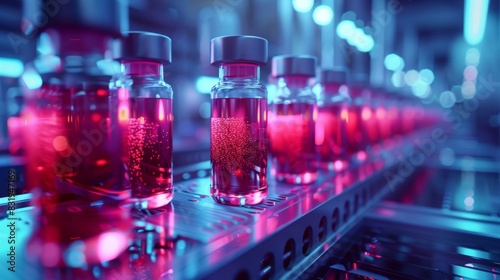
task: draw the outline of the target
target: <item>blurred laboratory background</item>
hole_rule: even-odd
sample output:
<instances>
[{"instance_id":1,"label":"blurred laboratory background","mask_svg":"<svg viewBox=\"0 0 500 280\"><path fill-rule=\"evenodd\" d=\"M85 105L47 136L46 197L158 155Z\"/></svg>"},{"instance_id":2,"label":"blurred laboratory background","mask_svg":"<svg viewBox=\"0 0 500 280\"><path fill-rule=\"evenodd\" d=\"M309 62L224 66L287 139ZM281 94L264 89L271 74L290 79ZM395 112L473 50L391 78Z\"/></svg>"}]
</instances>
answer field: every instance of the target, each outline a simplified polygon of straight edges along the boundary
<instances>
[{"instance_id":1,"label":"blurred laboratory background","mask_svg":"<svg viewBox=\"0 0 500 280\"><path fill-rule=\"evenodd\" d=\"M284 54L307 54L317 56L322 67L346 67L349 71L349 82L359 82L404 96L413 96L415 101L423 104L443 106L443 120L453 124L457 132L476 137L478 141L498 146L500 120L498 91L500 83L498 56L500 29L499 15L500 9L497 1L465 1L442 0L438 1L384 0L363 1L305 0L251 0L196 0L188 1L152 0L148 1L130 0L128 7L129 21L123 28L161 33L173 39L173 63L165 68L167 81L174 88L175 139L175 151L208 149L210 106L210 90L217 80L217 69L209 64L209 41L216 36L246 34L260 36L269 40L269 57ZM36 68L45 62L35 63L36 54L45 51L36 47L36 36L23 34L21 26L31 19L23 19L23 1L3 0L0 4L0 136L1 153L22 154L22 145L16 131L20 124L19 115L23 107L23 88L37 88L42 81ZM269 85L270 66L262 67L261 79ZM196 160L207 159L208 154L189 153ZM271 84L268 89L271 101L275 87ZM45 57L46 62L55 58Z\"/></svg>"}]
</instances>

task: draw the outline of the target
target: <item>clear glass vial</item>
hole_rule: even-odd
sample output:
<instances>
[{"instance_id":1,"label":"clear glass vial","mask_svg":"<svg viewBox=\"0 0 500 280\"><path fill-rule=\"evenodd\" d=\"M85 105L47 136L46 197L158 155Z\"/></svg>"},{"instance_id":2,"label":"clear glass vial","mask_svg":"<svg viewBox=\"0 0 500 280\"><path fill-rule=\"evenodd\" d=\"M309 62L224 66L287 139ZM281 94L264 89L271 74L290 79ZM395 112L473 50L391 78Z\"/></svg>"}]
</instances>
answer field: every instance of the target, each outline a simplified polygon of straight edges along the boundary
<instances>
[{"instance_id":1,"label":"clear glass vial","mask_svg":"<svg viewBox=\"0 0 500 280\"><path fill-rule=\"evenodd\" d=\"M67 200L65 195L69 193L92 199L103 199L120 200L130 196L130 192L118 184L113 173L114 164L111 156L108 152L109 134L107 129L109 116L109 79L117 68L112 59L113 44L121 35L126 7L122 1L116 0L103 2L98 0L74 0L60 6L57 13L50 16L42 26L29 20L37 19L33 15L43 13L43 1L35 0L25 2L23 31L30 36L37 35L38 55L33 64L42 79L41 86L26 93L27 107L22 111L25 124L27 169L26 173L27 189L33 192L36 203L43 206L45 213L50 213L57 203ZM101 9L90 12L82 7L92 7L98 5Z\"/></svg>"},{"instance_id":2,"label":"clear glass vial","mask_svg":"<svg viewBox=\"0 0 500 280\"><path fill-rule=\"evenodd\" d=\"M315 140L319 150L319 164L320 168L330 170L338 170L345 167L346 161L345 157L346 151L346 130L348 118L347 104L350 100L348 89L346 82L346 71L342 69L322 69L320 72L321 91L318 98L318 116L316 126L316 136Z\"/></svg>"},{"instance_id":3,"label":"clear glass vial","mask_svg":"<svg viewBox=\"0 0 500 280\"><path fill-rule=\"evenodd\" d=\"M318 176L316 164L317 154L315 143L315 129L317 114L317 102L311 88L311 79L315 77L316 67L316 58L311 56L278 56L273 58L272 65L272 73L273 77L279 78L276 96L272 102L269 114L269 132L272 161L272 173L278 181L296 184L308 184L314 182Z\"/></svg>"},{"instance_id":4,"label":"clear glass vial","mask_svg":"<svg viewBox=\"0 0 500 280\"><path fill-rule=\"evenodd\" d=\"M227 36L211 39L211 64L219 68L219 82L212 89L212 100L210 150L212 171L210 193L216 202L229 205L252 205L260 203L268 195L267 168L267 89L260 81L260 66L266 64L268 57L267 40L259 37L249 36Z\"/></svg>"},{"instance_id":5,"label":"clear glass vial","mask_svg":"<svg viewBox=\"0 0 500 280\"><path fill-rule=\"evenodd\" d=\"M163 70L163 65L171 63L171 38L159 34L142 32L128 32L123 42L123 52L120 58L122 70L122 74L110 82L110 114L112 134L112 140L116 157L121 159L120 170L123 185L130 185L132 202L135 207L145 209L161 207L169 203L173 196L172 167L172 124L173 120L172 109L172 101L173 93L171 87L164 81Z\"/></svg>"},{"instance_id":6,"label":"clear glass vial","mask_svg":"<svg viewBox=\"0 0 500 280\"><path fill-rule=\"evenodd\" d=\"M348 109L347 138L347 152L349 157L353 157L363 161L367 156L366 152L370 145L378 136L378 129L371 103L371 92L368 87L370 85L362 80L358 80L353 83L349 91L352 101L349 105Z\"/></svg>"}]
</instances>

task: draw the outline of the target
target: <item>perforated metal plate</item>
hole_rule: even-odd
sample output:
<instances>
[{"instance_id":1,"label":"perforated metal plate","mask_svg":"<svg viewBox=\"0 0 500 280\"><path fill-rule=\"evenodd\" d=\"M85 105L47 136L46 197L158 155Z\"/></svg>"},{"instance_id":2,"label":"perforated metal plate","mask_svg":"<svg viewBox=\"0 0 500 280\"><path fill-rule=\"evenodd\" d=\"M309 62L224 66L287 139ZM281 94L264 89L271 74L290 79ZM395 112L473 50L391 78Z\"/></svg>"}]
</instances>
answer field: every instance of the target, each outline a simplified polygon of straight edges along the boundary
<instances>
[{"instance_id":1,"label":"perforated metal plate","mask_svg":"<svg viewBox=\"0 0 500 280\"><path fill-rule=\"evenodd\" d=\"M30 197L17 200L17 222L16 273L4 273L10 279L35 279L39 278L62 279L258 279L290 279L299 277L308 266L360 221L366 211L390 190L393 185L389 185L383 173L397 165L403 154L408 154L413 148L410 141L401 141L390 150L375 147L362 161L355 161L341 172L323 172L316 184L297 186L271 183L269 195L265 202L255 206L233 207L216 204L209 195L209 161L176 170L175 177L176 184L174 200L171 205L151 211L133 211L131 217L134 221L134 228L126 251L112 261L95 264L78 265L74 268L43 268L38 261L28 261L31 252L25 249L34 231L33 209L24 204ZM106 246L114 245L112 240L103 238L108 243L103 243L99 250L106 252ZM0 246L0 255L7 255L7 246ZM0 220L0 227L5 227L8 219ZM2 207L2 214L6 211L5 202Z\"/></svg>"}]
</instances>

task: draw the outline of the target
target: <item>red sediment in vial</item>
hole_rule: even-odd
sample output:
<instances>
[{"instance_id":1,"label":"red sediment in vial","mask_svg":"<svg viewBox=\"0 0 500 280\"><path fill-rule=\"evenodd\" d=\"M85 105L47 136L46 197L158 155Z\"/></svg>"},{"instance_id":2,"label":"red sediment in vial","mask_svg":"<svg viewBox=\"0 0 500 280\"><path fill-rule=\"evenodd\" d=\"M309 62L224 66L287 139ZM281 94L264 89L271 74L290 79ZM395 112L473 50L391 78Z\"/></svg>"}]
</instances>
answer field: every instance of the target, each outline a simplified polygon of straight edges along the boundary
<instances>
[{"instance_id":1,"label":"red sediment in vial","mask_svg":"<svg viewBox=\"0 0 500 280\"><path fill-rule=\"evenodd\" d=\"M211 120L211 131L213 143L211 153L213 161L223 165L227 169L234 172L241 172L246 168L251 167L255 165L253 153L259 151L253 142L250 132L256 128L251 127L256 125L254 124L247 124L244 118L215 118Z\"/></svg>"},{"instance_id":2,"label":"red sediment in vial","mask_svg":"<svg viewBox=\"0 0 500 280\"><path fill-rule=\"evenodd\" d=\"M157 194L172 192L172 122L171 99L149 98L130 98L130 117L128 121L128 126L127 135L123 135L127 140L127 156L128 174L131 188L133 197L138 198L148 197Z\"/></svg>"},{"instance_id":3,"label":"red sediment in vial","mask_svg":"<svg viewBox=\"0 0 500 280\"><path fill-rule=\"evenodd\" d=\"M211 144L212 180L212 189L227 194L237 194L244 195L267 188L266 172L267 162L267 100L250 98L221 98L213 100L213 106L211 122Z\"/></svg>"}]
</instances>

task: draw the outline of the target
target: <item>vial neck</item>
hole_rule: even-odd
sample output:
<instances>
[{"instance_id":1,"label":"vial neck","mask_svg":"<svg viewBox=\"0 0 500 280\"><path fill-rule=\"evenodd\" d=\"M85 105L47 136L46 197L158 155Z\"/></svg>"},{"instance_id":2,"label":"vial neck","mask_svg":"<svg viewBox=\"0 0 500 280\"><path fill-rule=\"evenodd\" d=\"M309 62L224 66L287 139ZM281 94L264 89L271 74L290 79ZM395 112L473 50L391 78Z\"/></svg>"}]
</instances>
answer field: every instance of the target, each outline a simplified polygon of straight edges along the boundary
<instances>
[{"instance_id":1,"label":"vial neck","mask_svg":"<svg viewBox=\"0 0 500 280\"><path fill-rule=\"evenodd\" d=\"M132 61L126 61L122 62L121 69L122 67L122 72L125 76L129 76L133 78L145 78L157 80L163 80L163 67L162 63L158 62L150 61L130 60Z\"/></svg>"},{"instance_id":2,"label":"vial neck","mask_svg":"<svg viewBox=\"0 0 500 280\"><path fill-rule=\"evenodd\" d=\"M251 82L255 81L258 82L260 75L260 68L257 64L243 63L225 63L220 66L219 71L219 79L224 82L225 81L238 81L238 80Z\"/></svg>"},{"instance_id":3,"label":"vial neck","mask_svg":"<svg viewBox=\"0 0 500 280\"><path fill-rule=\"evenodd\" d=\"M305 76L284 76L279 79L279 84L281 87L298 88L304 88L308 86L309 86L309 82L311 77Z\"/></svg>"}]
</instances>

